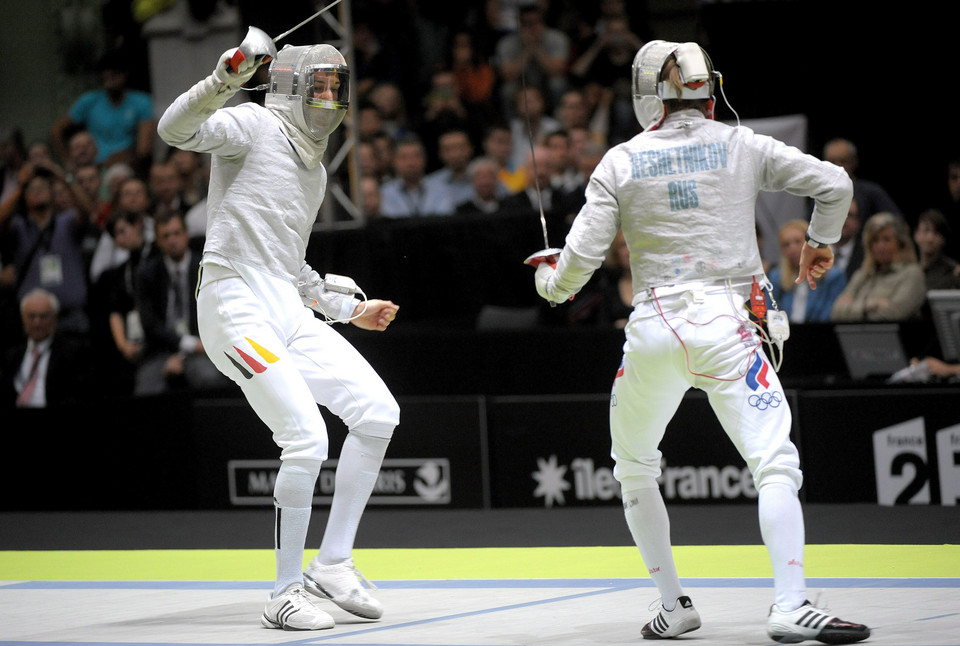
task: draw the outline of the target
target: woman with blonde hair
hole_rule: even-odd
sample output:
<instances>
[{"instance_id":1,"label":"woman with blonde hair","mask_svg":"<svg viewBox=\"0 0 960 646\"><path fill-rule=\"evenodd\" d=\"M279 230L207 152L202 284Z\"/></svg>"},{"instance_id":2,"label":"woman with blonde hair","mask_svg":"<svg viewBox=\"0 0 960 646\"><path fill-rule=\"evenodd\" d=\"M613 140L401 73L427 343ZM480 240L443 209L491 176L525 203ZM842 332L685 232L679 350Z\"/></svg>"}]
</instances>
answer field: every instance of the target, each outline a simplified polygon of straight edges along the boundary
<instances>
[{"instance_id":1,"label":"woman with blonde hair","mask_svg":"<svg viewBox=\"0 0 960 646\"><path fill-rule=\"evenodd\" d=\"M819 287L812 291L806 281L796 282L799 271L800 256L809 224L806 220L796 219L784 223L779 230L778 239L781 255L779 264L770 271L769 276L772 287L772 295L781 311L786 312L791 322L796 323L829 321L833 304L847 284L846 275L841 271L827 270L819 280Z\"/></svg>"},{"instance_id":2,"label":"woman with blonde hair","mask_svg":"<svg viewBox=\"0 0 960 646\"><path fill-rule=\"evenodd\" d=\"M866 221L863 231L864 260L834 304L831 314L832 321L898 321L919 318L926 297L924 273L918 262L911 239L909 227L902 217L888 212L881 212L872 216Z\"/></svg>"}]
</instances>

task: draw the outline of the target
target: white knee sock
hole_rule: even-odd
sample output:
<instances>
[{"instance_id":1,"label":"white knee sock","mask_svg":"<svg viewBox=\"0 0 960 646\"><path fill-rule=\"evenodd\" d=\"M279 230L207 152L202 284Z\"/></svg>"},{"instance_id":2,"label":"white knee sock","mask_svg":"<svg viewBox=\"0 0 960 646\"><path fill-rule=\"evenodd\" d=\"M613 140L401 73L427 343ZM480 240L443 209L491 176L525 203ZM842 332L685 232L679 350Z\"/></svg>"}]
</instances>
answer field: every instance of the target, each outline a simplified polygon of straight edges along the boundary
<instances>
[{"instance_id":1,"label":"white knee sock","mask_svg":"<svg viewBox=\"0 0 960 646\"><path fill-rule=\"evenodd\" d=\"M806 601L806 590L803 560L804 555L805 530L801 507L797 494L791 486L777 482L762 485L759 489L759 519L762 538L770 556L773 571L775 592L775 603L781 610L788 611L798 608Z\"/></svg>"},{"instance_id":2,"label":"white knee sock","mask_svg":"<svg viewBox=\"0 0 960 646\"><path fill-rule=\"evenodd\" d=\"M358 526L368 500L376 485L381 465L389 443L389 438L375 437L350 431L345 439L337 466L334 494L328 519L318 555L319 561L324 564L331 564L343 561L351 556Z\"/></svg>"},{"instance_id":3,"label":"white knee sock","mask_svg":"<svg viewBox=\"0 0 960 646\"><path fill-rule=\"evenodd\" d=\"M276 576L274 596L278 595L293 583L302 583L304 548L311 512L314 487L321 463L314 461L283 461L276 480L274 493L275 511L275 544Z\"/></svg>"},{"instance_id":4,"label":"white knee sock","mask_svg":"<svg viewBox=\"0 0 960 646\"><path fill-rule=\"evenodd\" d=\"M661 602L666 610L671 610L675 607L677 599L684 594L679 580L673 558L670 540L670 522L659 488L646 488L624 493L624 502L626 522L633 538L640 551L644 563L661 596Z\"/></svg>"}]
</instances>

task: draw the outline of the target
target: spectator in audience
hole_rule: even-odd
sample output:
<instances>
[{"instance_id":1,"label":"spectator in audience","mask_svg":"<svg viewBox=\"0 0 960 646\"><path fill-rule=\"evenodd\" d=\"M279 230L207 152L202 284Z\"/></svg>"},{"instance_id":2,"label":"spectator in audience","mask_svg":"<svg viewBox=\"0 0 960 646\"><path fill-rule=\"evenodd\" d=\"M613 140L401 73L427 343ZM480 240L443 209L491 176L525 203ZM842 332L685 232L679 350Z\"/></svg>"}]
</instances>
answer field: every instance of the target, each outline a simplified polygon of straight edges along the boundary
<instances>
[{"instance_id":1,"label":"spectator in audience","mask_svg":"<svg viewBox=\"0 0 960 646\"><path fill-rule=\"evenodd\" d=\"M591 107L588 103L586 92L578 88L571 88L564 93L555 111L554 116L561 129L569 133L572 138L574 133L580 133L584 142L588 139L605 145L609 131L607 113L603 114L600 118L595 118L591 113Z\"/></svg>"},{"instance_id":2,"label":"spectator in audience","mask_svg":"<svg viewBox=\"0 0 960 646\"><path fill-rule=\"evenodd\" d=\"M60 302L59 327L64 332L86 333L90 328L86 312L87 284L83 253L83 241L89 222L82 211L74 210L58 212L54 205L55 173L43 168L37 168L26 175L16 214L7 221L0 253L4 266L2 276L20 300L33 288L41 287L55 294Z\"/></svg>"},{"instance_id":3,"label":"spectator in audience","mask_svg":"<svg viewBox=\"0 0 960 646\"><path fill-rule=\"evenodd\" d=\"M20 301L20 311L26 339L5 352L0 369L0 408L46 408L89 401L91 356L88 345L83 336L58 333L57 328L60 305L56 295L44 289L36 287L28 291Z\"/></svg>"},{"instance_id":4,"label":"spectator in audience","mask_svg":"<svg viewBox=\"0 0 960 646\"><path fill-rule=\"evenodd\" d=\"M799 275L800 257L809 224L806 220L790 220L782 225L778 233L778 240L781 254L779 263L769 272L769 279L772 285L772 296L779 309L787 314L792 323L821 322L830 321L832 305L847 284L846 276L843 271L836 268L828 269L818 281L818 289L812 290L806 281L796 282Z\"/></svg>"},{"instance_id":5,"label":"spectator in audience","mask_svg":"<svg viewBox=\"0 0 960 646\"><path fill-rule=\"evenodd\" d=\"M514 168L523 167L531 148L531 140L535 143L541 143L547 134L561 129L559 123L547 113L543 95L538 87L520 88L515 95L515 116L510 120L511 142L511 163Z\"/></svg>"},{"instance_id":6,"label":"spectator in audience","mask_svg":"<svg viewBox=\"0 0 960 646\"><path fill-rule=\"evenodd\" d=\"M864 254L862 240L862 220L856 200L853 199L841 232L841 237L836 244L832 245L834 252L834 265L832 269L843 271L848 281L854 272L862 263Z\"/></svg>"},{"instance_id":7,"label":"spectator in audience","mask_svg":"<svg viewBox=\"0 0 960 646\"><path fill-rule=\"evenodd\" d=\"M502 123L494 123L487 127L481 145L483 155L492 159L498 164L498 178L508 193L515 193L523 189L527 183L523 167L516 167L513 162L512 145L512 137L510 128Z\"/></svg>"},{"instance_id":8,"label":"spectator in audience","mask_svg":"<svg viewBox=\"0 0 960 646\"><path fill-rule=\"evenodd\" d=\"M598 32L593 42L571 65L570 72L573 81L582 85L593 83L609 91L610 142L617 143L627 140L637 130L633 109L631 84L633 59L643 42L631 29L628 18L621 16L612 16L605 20L603 29Z\"/></svg>"},{"instance_id":9,"label":"spectator in audience","mask_svg":"<svg viewBox=\"0 0 960 646\"><path fill-rule=\"evenodd\" d=\"M26 162L26 148L22 132L19 128L11 127L2 127L0 131L0 205L4 204L18 191L20 184L18 175L21 169Z\"/></svg>"},{"instance_id":10,"label":"spectator in audience","mask_svg":"<svg viewBox=\"0 0 960 646\"><path fill-rule=\"evenodd\" d=\"M98 166L92 163L87 163L77 167L74 172L74 184L84 197L83 203L88 204L91 224L95 226L103 214L105 218L106 202L103 198L103 177Z\"/></svg>"},{"instance_id":11,"label":"spectator in audience","mask_svg":"<svg viewBox=\"0 0 960 646\"><path fill-rule=\"evenodd\" d=\"M369 95L369 100L376 108L379 113L382 123L381 128L394 139L411 132L413 125L408 114L406 100L397 84L389 82L380 82L372 88Z\"/></svg>"},{"instance_id":12,"label":"spectator in audience","mask_svg":"<svg viewBox=\"0 0 960 646\"><path fill-rule=\"evenodd\" d=\"M477 157L471 161L468 167L467 174L471 181L471 190L468 198L457 206L455 211L456 215L482 215L495 213L499 210L501 199L507 195L506 190L499 181L498 176L499 167L496 161L488 157Z\"/></svg>"},{"instance_id":13,"label":"spectator in audience","mask_svg":"<svg viewBox=\"0 0 960 646\"><path fill-rule=\"evenodd\" d=\"M352 35L354 52L353 68L356 80L355 89L356 97L361 99L367 95L377 83L384 82L396 83L400 80L396 70L398 62L392 59L390 52L383 48L379 36L368 21L362 18L353 23Z\"/></svg>"},{"instance_id":14,"label":"spectator in audience","mask_svg":"<svg viewBox=\"0 0 960 646\"><path fill-rule=\"evenodd\" d=\"M831 314L831 320L840 322L863 321L901 321L919 318L925 301L925 287L923 271L917 261L908 226L902 217L889 213L878 213L866 220L863 229L864 262L851 278L844 290L834 303Z\"/></svg>"},{"instance_id":15,"label":"spectator in audience","mask_svg":"<svg viewBox=\"0 0 960 646\"><path fill-rule=\"evenodd\" d=\"M144 235L147 242L153 242L152 222L150 222L151 201L148 184L137 176L130 176L119 179L109 211L111 214L115 211L147 213L148 220L144 227ZM98 239L96 248L90 263L90 283L96 283L103 271L121 265L128 257L128 251L116 245L113 236L107 231L105 226Z\"/></svg>"},{"instance_id":16,"label":"spectator in audience","mask_svg":"<svg viewBox=\"0 0 960 646\"><path fill-rule=\"evenodd\" d=\"M525 161L525 173L527 184L524 189L501 200L501 212L524 214L539 217L542 212L547 224L549 240L562 241L569 227L557 213L555 201L559 193L550 185L550 169L553 164L551 159L553 152L543 144L538 144L529 152Z\"/></svg>"},{"instance_id":17,"label":"spectator in audience","mask_svg":"<svg viewBox=\"0 0 960 646\"><path fill-rule=\"evenodd\" d=\"M860 217L864 222L873 215L880 212L892 213L896 215L902 215L901 211L895 202L881 185L875 182L861 178L856 175L860 162L858 150L854 143L849 140L841 138L835 138L824 144L823 159L844 168L854 184L854 198L858 204Z\"/></svg>"},{"instance_id":18,"label":"spectator in audience","mask_svg":"<svg viewBox=\"0 0 960 646\"><path fill-rule=\"evenodd\" d=\"M41 167L46 168L59 174L64 174L65 172L60 164L58 164L55 158L57 157L48 142L42 141L35 141L28 146L27 153L27 162L35 167Z\"/></svg>"},{"instance_id":19,"label":"spectator in audience","mask_svg":"<svg viewBox=\"0 0 960 646\"><path fill-rule=\"evenodd\" d=\"M223 388L230 383L206 355L197 326L197 308L193 292L198 280L200 256L189 248L189 238L183 217L179 213L170 212L155 219L155 236L158 253L147 259L140 265L137 301L144 332L144 352L137 371L135 395L150 395L162 393L172 389L200 389Z\"/></svg>"},{"instance_id":20,"label":"spectator in audience","mask_svg":"<svg viewBox=\"0 0 960 646\"><path fill-rule=\"evenodd\" d=\"M377 155L377 151L372 141L365 139L360 139L356 145L359 172L361 177L372 177L379 183L381 178L380 165Z\"/></svg>"},{"instance_id":21,"label":"spectator in audience","mask_svg":"<svg viewBox=\"0 0 960 646\"><path fill-rule=\"evenodd\" d=\"M102 302L102 311L94 311L95 321L102 320L109 333L113 351L103 353L112 368L105 378L108 390L116 396L123 397L132 395L136 371L142 357L144 345L144 332L138 299L138 284L140 268L153 251L153 247L147 243L145 233L148 218L145 212L117 209L111 213L105 232L111 237L116 247L124 252L123 262L104 271L94 288L96 302L91 302L91 311Z\"/></svg>"},{"instance_id":22,"label":"spectator in audience","mask_svg":"<svg viewBox=\"0 0 960 646\"><path fill-rule=\"evenodd\" d=\"M176 148L170 148L166 159L176 170L179 176L180 194L181 203L184 208L188 209L194 206L206 197L207 188L209 181L209 166L203 154L193 151L189 151Z\"/></svg>"},{"instance_id":23,"label":"spectator in audience","mask_svg":"<svg viewBox=\"0 0 960 646\"><path fill-rule=\"evenodd\" d=\"M594 138L606 145L614 145L627 140L639 132L639 128L617 123L616 131L613 129L612 116L612 107L614 99L613 90L595 81L588 81L583 85L582 90L589 118L589 128Z\"/></svg>"},{"instance_id":24,"label":"spectator in audience","mask_svg":"<svg viewBox=\"0 0 960 646\"><path fill-rule=\"evenodd\" d=\"M64 176L55 174L53 178L53 191L54 189L53 202L55 211L59 212L68 211L80 211L84 219L88 221L93 209L93 205L84 192L73 182L67 180Z\"/></svg>"},{"instance_id":25,"label":"spectator in audience","mask_svg":"<svg viewBox=\"0 0 960 646\"><path fill-rule=\"evenodd\" d=\"M914 240L919 251L919 262L925 276L925 285L927 290L954 289L960 288L960 265L957 260L943 254L948 240L951 238L951 230L948 221L941 212L933 208L920 214L914 236Z\"/></svg>"},{"instance_id":26,"label":"spectator in audience","mask_svg":"<svg viewBox=\"0 0 960 646\"><path fill-rule=\"evenodd\" d=\"M64 161L64 167L69 177L75 174L77 169L82 166L99 165L98 162L99 153L96 140L92 134L86 130L79 130L70 137L67 143L67 156Z\"/></svg>"},{"instance_id":27,"label":"spectator in audience","mask_svg":"<svg viewBox=\"0 0 960 646\"><path fill-rule=\"evenodd\" d=\"M359 104L356 110L356 130L358 139L366 141L371 140L377 133L384 132L384 121L377 107L369 102L364 102Z\"/></svg>"},{"instance_id":28,"label":"spectator in audience","mask_svg":"<svg viewBox=\"0 0 960 646\"><path fill-rule=\"evenodd\" d=\"M105 169L101 169L104 197L106 202L95 224L102 230L106 225L110 210L117 199L120 186L128 179L136 177L134 169L127 164L117 163Z\"/></svg>"},{"instance_id":29,"label":"spectator in audience","mask_svg":"<svg viewBox=\"0 0 960 646\"><path fill-rule=\"evenodd\" d=\"M586 201L585 194L591 175L607 151L607 147L594 141L587 141L575 155L577 170L576 180L572 187L561 192L558 196L555 206L558 218L562 219L565 226L569 227Z\"/></svg>"},{"instance_id":30,"label":"spectator in audience","mask_svg":"<svg viewBox=\"0 0 960 646\"><path fill-rule=\"evenodd\" d=\"M544 136L544 145L552 151L551 159L552 163L550 184L560 194L573 190L578 186L580 179L576 159L572 156L571 149L570 134L566 131L561 129Z\"/></svg>"},{"instance_id":31,"label":"spectator in audience","mask_svg":"<svg viewBox=\"0 0 960 646\"><path fill-rule=\"evenodd\" d=\"M945 189L941 197L938 201L939 209L954 232L960 230L960 157L950 159L947 163ZM949 257L960 259L960 238L953 236L947 240L944 252Z\"/></svg>"},{"instance_id":32,"label":"spectator in audience","mask_svg":"<svg viewBox=\"0 0 960 646\"><path fill-rule=\"evenodd\" d=\"M383 216L392 218L433 215L428 209L434 197L428 194L424 181L426 165L426 153L420 139L414 135L409 135L402 138L397 142L394 157L395 178L383 183L381 187L381 207Z\"/></svg>"},{"instance_id":33,"label":"spectator in audience","mask_svg":"<svg viewBox=\"0 0 960 646\"><path fill-rule=\"evenodd\" d=\"M453 33L449 50L449 67L456 79L456 86L462 104L483 118L484 122L491 120L497 113L499 103L495 102L494 92L498 81L496 71L492 65L480 54L475 46L473 34L466 29Z\"/></svg>"},{"instance_id":34,"label":"spectator in audience","mask_svg":"<svg viewBox=\"0 0 960 646\"><path fill-rule=\"evenodd\" d=\"M442 163L442 167L426 176L423 181L428 195L433 197L425 207L428 213L440 215L451 215L455 210L457 205L467 200L472 193L472 184L467 168L474 156L473 145L467 132L463 130L453 129L440 135L438 143L438 155Z\"/></svg>"},{"instance_id":35,"label":"spectator in audience","mask_svg":"<svg viewBox=\"0 0 960 646\"><path fill-rule=\"evenodd\" d=\"M615 237L601 265L584 286L574 299L563 308L563 324L580 326L589 325L621 329L625 327L633 308L632 303L633 297L632 274L629 259L629 248L621 231Z\"/></svg>"},{"instance_id":36,"label":"spectator in audience","mask_svg":"<svg viewBox=\"0 0 960 646\"><path fill-rule=\"evenodd\" d=\"M575 128L589 128L589 116L585 99L582 91L578 88L571 88L564 92L554 110L554 117L562 130L569 131Z\"/></svg>"},{"instance_id":37,"label":"spectator in audience","mask_svg":"<svg viewBox=\"0 0 960 646\"><path fill-rule=\"evenodd\" d=\"M152 163L149 174L148 183L151 200L151 214L155 219L173 213L184 214L186 210L182 196L182 190L181 177L177 167L168 161Z\"/></svg>"},{"instance_id":38,"label":"spectator in audience","mask_svg":"<svg viewBox=\"0 0 960 646\"><path fill-rule=\"evenodd\" d=\"M120 162L127 163L135 168L146 169L152 159L156 128L156 123L151 97L144 92L130 88L128 84L129 71L126 57L120 51L112 51L104 55L98 65L101 76L101 88L83 93L70 108L68 114L56 122L52 132L54 144L62 160L68 157L67 144L70 134L79 129L87 129L96 140L98 152L97 163L104 167Z\"/></svg>"},{"instance_id":39,"label":"spectator in audience","mask_svg":"<svg viewBox=\"0 0 960 646\"><path fill-rule=\"evenodd\" d=\"M376 177L368 175L362 175L359 180L359 190L362 210L365 217L369 220L383 217L381 206L381 202L380 183Z\"/></svg>"},{"instance_id":40,"label":"spectator in audience","mask_svg":"<svg viewBox=\"0 0 960 646\"><path fill-rule=\"evenodd\" d=\"M396 141L388 134L385 131L381 130L372 134L369 138L375 149L379 167L379 180L383 182L394 177L394 159L396 148Z\"/></svg>"},{"instance_id":41,"label":"spectator in audience","mask_svg":"<svg viewBox=\"0 0 960 646\"><path fill-rule=\"evenodd\" d=\"M539 89L546 102L556 104L568 86L567 68L570 51L570 38L562 30L546 25L543 8L537 3L520 6L518 29L503 36L496 45L495 58L498 75L501 81L501 99L503 103L503 114L509 117L519 114L514 97L524 86Z\"/></svg>"},{"instance_id":42,"label":"spectator in audience","mask_svg":"<svg viewBox=\"0 0 960 646\"><path fill-rule=\"evenodd\" d=\"M440 140L443 134L451 130L464 131L471 146L476 128L480 127L481 118L477 114L472 114L460 99L455 75L448 69L435 70L431 77L431 88L424 100L423 114L417 126L417 132L427 151L427 171L432 172L445 163L439 154Z\"/></svg>"}]
</instances>

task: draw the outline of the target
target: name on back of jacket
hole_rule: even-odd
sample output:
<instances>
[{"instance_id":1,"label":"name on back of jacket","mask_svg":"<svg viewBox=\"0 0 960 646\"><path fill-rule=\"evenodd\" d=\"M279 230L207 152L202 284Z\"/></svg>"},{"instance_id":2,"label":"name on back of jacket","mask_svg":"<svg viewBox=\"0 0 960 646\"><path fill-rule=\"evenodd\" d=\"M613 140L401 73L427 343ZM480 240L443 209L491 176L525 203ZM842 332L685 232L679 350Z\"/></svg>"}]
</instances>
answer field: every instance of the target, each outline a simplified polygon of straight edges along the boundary
<instances>
[{"instance_id":1,"label":"name on back of jacket","mask_svg":"<svg viewBox=\"0 0 960 646\"><path fill-rule=\"evenodd\" d=\"M726 168L728 163L727 146L723 143L712 142L700 144L679 146L631 153L631 179L638 180L674 176L691 175ZM678 179L668 182L667 187L669 204L672 211L699 207L696 179Z\"/></svg>"}]
</instances>

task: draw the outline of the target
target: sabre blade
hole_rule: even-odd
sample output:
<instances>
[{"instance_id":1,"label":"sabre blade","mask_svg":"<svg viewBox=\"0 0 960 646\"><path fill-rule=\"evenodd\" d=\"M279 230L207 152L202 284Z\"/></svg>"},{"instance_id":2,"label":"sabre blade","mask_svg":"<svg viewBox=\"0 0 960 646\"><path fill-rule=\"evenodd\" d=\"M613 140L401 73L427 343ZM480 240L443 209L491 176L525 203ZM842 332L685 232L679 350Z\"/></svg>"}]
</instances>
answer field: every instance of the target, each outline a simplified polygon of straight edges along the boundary
<instances>
[{"instance_id":1,"label":"sabre blade","mask_svg":"<svg viewBox=\"0 0 960 646\"><path fill-rule=\"evenodd\" d=\"M341 2L343 0L335 0L320 10L292 28L275 37L272 41L275 43L318 17Z\"/></svg>"}]
</instances>

